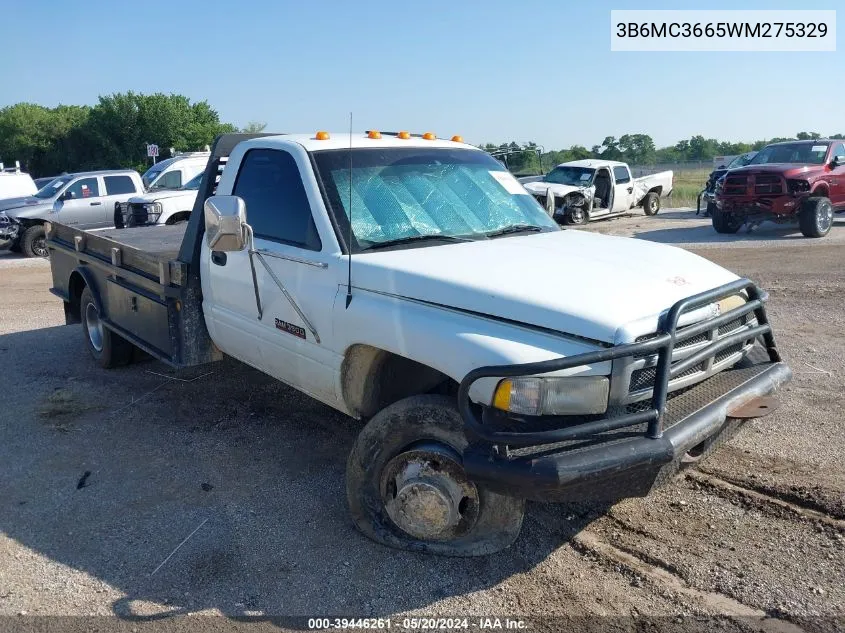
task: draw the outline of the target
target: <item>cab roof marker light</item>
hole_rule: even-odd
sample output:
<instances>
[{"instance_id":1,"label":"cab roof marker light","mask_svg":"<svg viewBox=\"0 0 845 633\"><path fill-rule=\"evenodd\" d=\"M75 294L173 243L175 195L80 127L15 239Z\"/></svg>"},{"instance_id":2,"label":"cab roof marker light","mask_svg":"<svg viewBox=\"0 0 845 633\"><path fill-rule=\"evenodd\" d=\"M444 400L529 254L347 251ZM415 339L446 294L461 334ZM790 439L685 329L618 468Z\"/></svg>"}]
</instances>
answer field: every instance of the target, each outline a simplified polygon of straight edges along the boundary
<instances>
[{"instance_id":1,"label":"cab roof marker light","mask_svg":"<svg viewBox=\"0 0 845 633\"><path fill-rule=\"evenodd\" d=\"M432 132L427 132L422 135L423 140L435 140L437 139L436 135Z\"/></svg>"},{"instance_id":2,"label":"cab roof marker light","mask_svg":"<svg viewBox=\"0 0 845 633\"><path fill-rule=\"evenodd\" d=\"M326 131L318 131L315 135L315 139L318 140L326 140L330 139L330 134Z\"/></svg>"},{"instance_id":3,"label":"cab roof marker light","mask_svg":"<svg viewBox=\"0 0 845 633\"><path fill-rule=\"evenodd\" d=\"M406 140L411 138L410 132L406 131L401 131L396 134L397 138Z\"/></svg>"},{"instance_id":4,"label":"cab roof marker light","mask_svg":"<svg viewBox=\"0 0 845 633\"><path fill-rule=\"evenodd\" d=\"M461 143L463 143L463 137L459 135L453 135L451 139L452 142Z\"/></svg>"},{"instance_id":5,"label":"cab roof marker light","mask_svg":"<svg viewBox=\"0 0 845 633\"><path fill-rule=\"evenodd\" d=\"M374 130L370 130L367 134L367 138L372 139L381 139L382 137L381 133L378 131Z\"/></svg>"}]
</instances>

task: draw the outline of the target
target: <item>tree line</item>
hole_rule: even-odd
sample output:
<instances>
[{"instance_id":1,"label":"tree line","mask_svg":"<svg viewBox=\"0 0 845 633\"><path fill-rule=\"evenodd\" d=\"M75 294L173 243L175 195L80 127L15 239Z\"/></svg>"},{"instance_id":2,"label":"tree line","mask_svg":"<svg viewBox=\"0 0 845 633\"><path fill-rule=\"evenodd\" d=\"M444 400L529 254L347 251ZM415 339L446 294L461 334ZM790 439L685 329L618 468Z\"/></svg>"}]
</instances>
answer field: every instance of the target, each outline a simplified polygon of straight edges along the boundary
<instances>
[{"instance_id":1,"label":"tree line","mask_svg":"<svg viewBox=\"0 0 845 633\"><path fill-rule=\"evenodd\" d=\"M800 132L793 138L779 137L750 143L721 141L699 135L679 141L674 145L657 148L652 138L645 134L625 134L620 137L608 136L599 144L593 146L589 149L581 145L573 145L567 149L547 151L533 142L519 144L515 142L497 144L487 143L480 147L495 155L507 154L507 165L513 173L537 173L540 169L549 170L552 166L565 162L593 158L621 161L637 166L700 161L711 161L715 156L736 155L759 149L770 143L792 140L810 140L823 137L818 132ZM834 134L826 138L841 139L845 138L844 134Z\"/></svg>"},{"instance_id":2,"label":"tree line","mask_svg":"<svg viewBox=\"0 0 845 633\"><path fill-rule=\"evenodd\" d=\"M94 106L61 105L51 108L31 103L20 103L0 108L0 160L8 165L20 160L23 168L36 177L89 169L130 168L144 171L150 163L146 155L146 144L151 143L159 146L162 157L167 157L171 148L177 151L197 151L212 143L217 134L239 131L233 124L221 122L217 112L205 101L193 102L184 95L158 93L147 95L131 92L101 96ZM579 145L548 152L535 143L485 143L480 148L492 153L508 152L507 164L514 173L536 173L563 162L592 158L624 161L637 166L695 161L710 161L714 156L739 154L761 148L768 143L791 139L777 138L750 143L721 141L697 135L659 149L648 134L625 134L620 137L608 136L600 143L589 148ZM251 122L240 131L257 132L265 128L263 123ZM793 138L801 140L821 138L817 132L800 132ZM830 138L844 138L841 133Z\"/></svg>"},{"instance_id":3,"label":"tree line","mask_svg":"<svg viewBox=\"0 0 845 633\"><path fill-rule=\"evenodd\" d=\"M159 145L161 158L168 157L170 147L178 151L198 151L211 143L217 134L238 130L234 125L221 122L218 114L206 101L194 102L182 95L157 93L148 95L126 92L100 97L95 106L61 105L51 108L31 103L18 103L0 109L0 160L8 166L18 160L23 168L35 177L50 176L63 172L115 168L133 168L143 171L151 164L146 155L146 143ZM250 123L251 127L261 128L261 124Z\"/></svg>"}]
</instances>

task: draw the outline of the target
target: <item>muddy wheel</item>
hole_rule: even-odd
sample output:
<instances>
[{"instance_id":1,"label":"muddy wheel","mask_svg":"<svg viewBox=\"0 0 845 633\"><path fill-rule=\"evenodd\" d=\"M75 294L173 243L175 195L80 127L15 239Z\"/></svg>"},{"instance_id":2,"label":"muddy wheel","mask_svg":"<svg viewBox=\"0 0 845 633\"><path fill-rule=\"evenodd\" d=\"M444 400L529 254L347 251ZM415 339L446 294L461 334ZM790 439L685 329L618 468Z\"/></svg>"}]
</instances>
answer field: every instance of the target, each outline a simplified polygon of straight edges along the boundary
<instances>
[{"instance_id":1,"label":"muddy wheel","mask_svg":"<svg viewBox=\"0 0 845 633\"><path fill-rule=\"evenodd\" d=\"M582 207L571 207L567 209L564 218L564 222L569 225L586 225L589 221L589 215L586 209Z\"/></svg>"},{"instance_id":2,"label":"muddy wheel","mask_svg":"<svg viewBox=\"0 0 845 633\"><path fill-rule=\"evenodd\" d=\"M46 233L43 225L37 225L27 228L23 233L20 240L22 252L28 257L37 258L45 258L49 256L49 252L46 243Z\"/></svg>"},{"instance_id":3,"label":"muddy wheel","mask_svg":"<svg viewBox=\"0 0 845 633\"><path fill-rule=\"evenodd\" d=\"M817 238L826 236L830 232L833 222L833 210L832 205L829 199L825 197L810 197L804 201L798 217L800 230L804 236L809 237Z\"/></svg>"},{"instance_id":4,"label":"muddy wheel","mask_svg":"<svg viewBox=\"0 0 845 633\"><path fill-rule=\"evenodd\" d=\"M375 541L396 548L452 556L477 556L497 552L511 545L520 532L524 510L524 501L496 494L470 481L462 468L461 455L467 444L463 431L463 423L452 399L444 396L424 395L404 399L379 412L360 433L350 454L347 465L347 498L353 521L358 530Z\"/></svg>"},{"instance_id":5,"label":"muddy wheel","mask_svg":"<svg viewBox=\"0 0 845 633\"><path fill-rule=\"evenodd\" d=\"M660 209L660 198L658 194L654 192L648 192L643 200L642 205L644 213L649 216L653 216L657 214Z\"/></svg>"},{"instance_id":6,"label":"muddy wheel","mask_svg":"<svg viewBox=\"0 0 845 633\"><path fill-rule=\"evenodd\" d=\"M128 364L132 360L133 345L103 325L98 306L90 289L86 287L82 293L80 301L80 312L82 327L89 352L98 363L104 368L112 368Z\"/></svg>"},{"instance_id":7,"label":"muddy wheel","mask_svg":"<svg viewBox=\"0 0 845 633\"><path fill-rule=\"evenodd\" d=\"M732 214L726 213L717 207L712 208L712 225L716 232L722 234L732 234L737 232L743 223L741 219L736 217Z\"/></svg>"}]
</instances>

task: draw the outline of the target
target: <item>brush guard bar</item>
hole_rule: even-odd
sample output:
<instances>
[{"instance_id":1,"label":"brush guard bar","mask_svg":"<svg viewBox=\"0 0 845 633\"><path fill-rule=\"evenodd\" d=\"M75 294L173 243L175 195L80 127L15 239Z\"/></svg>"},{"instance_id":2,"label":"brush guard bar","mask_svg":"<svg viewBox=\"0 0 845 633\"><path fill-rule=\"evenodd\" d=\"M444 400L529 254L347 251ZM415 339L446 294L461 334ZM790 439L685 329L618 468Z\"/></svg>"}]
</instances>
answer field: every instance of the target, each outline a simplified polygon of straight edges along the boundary
<instances>
[{"instance_id":1,"label":"brush guard bar","mask_svg":"<svg viewBox=\"0 0 845 633\"><path fill-rule=\"evenodd\" d=\"M661 438L664 430L664 414L671 380L697 364L742 341L761 338L770 361L776 363L781 361L764 306L767 295L748 279L743 278L708 291L680 300L661 318L656 337L646 341L615 346L604 350L532 363L480 367L468 373L459 386L458 403L468 434L496 445L516 447L538 446L588 437L604 432L647 423L646 437L653 439ZM538 375L628 357L646 355L656 353L658 357L651 406L648 410L572 425L572 416L542 416L543 420L560 421L560 428L552 430L519 432L494 430L478 417L469 396L471 386L479 379L487 377L503 378ZM671 360L675 344L727 323L752 312L758 324L715 341L686 358L673 364ZM718 316L686 327L678 333L678 321L683 314L736 294L743 291L747 293L748 301L743 305ZM489 408L482 405L482 411L486 413Z\"/></svg>"}]
</instances>

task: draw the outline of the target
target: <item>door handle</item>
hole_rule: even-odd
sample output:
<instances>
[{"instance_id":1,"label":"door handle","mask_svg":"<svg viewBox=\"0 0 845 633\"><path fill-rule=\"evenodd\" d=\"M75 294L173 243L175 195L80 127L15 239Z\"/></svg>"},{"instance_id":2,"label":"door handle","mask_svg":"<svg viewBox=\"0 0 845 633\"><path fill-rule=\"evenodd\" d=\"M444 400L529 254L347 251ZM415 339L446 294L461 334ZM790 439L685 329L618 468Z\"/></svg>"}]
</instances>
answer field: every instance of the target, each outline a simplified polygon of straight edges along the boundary
<instances>
[{"instance_id":1,"label":"door handle","mask_svg":"<svg viewBox=\"0 0 845 633\"><path fill-rule=\"evenodd\" d=\"M98 206L102 205L102 202L92 202L91 201L90 206Z\"/></svg>"},{"instance_id":2,"label":"door handle","mask_svg":"<svg viewBox=\"0 0 845 633\"><path fill-rule=\"evenodd\" d=\"M633 187L628 187L627 190L628 193L632 193L633 191Z\"/></svg>"},{"instance_id":3,"label":"door handle","mask_svg":"<svg viewBox=\"0 0 845 633\"><path fill-rule=\"evenodd\" d=\"M219 266L225 266L227 262L227 256L225 252L219 251L212 251L211 259L213 263Z\"/></svg>"}]
</instances>

